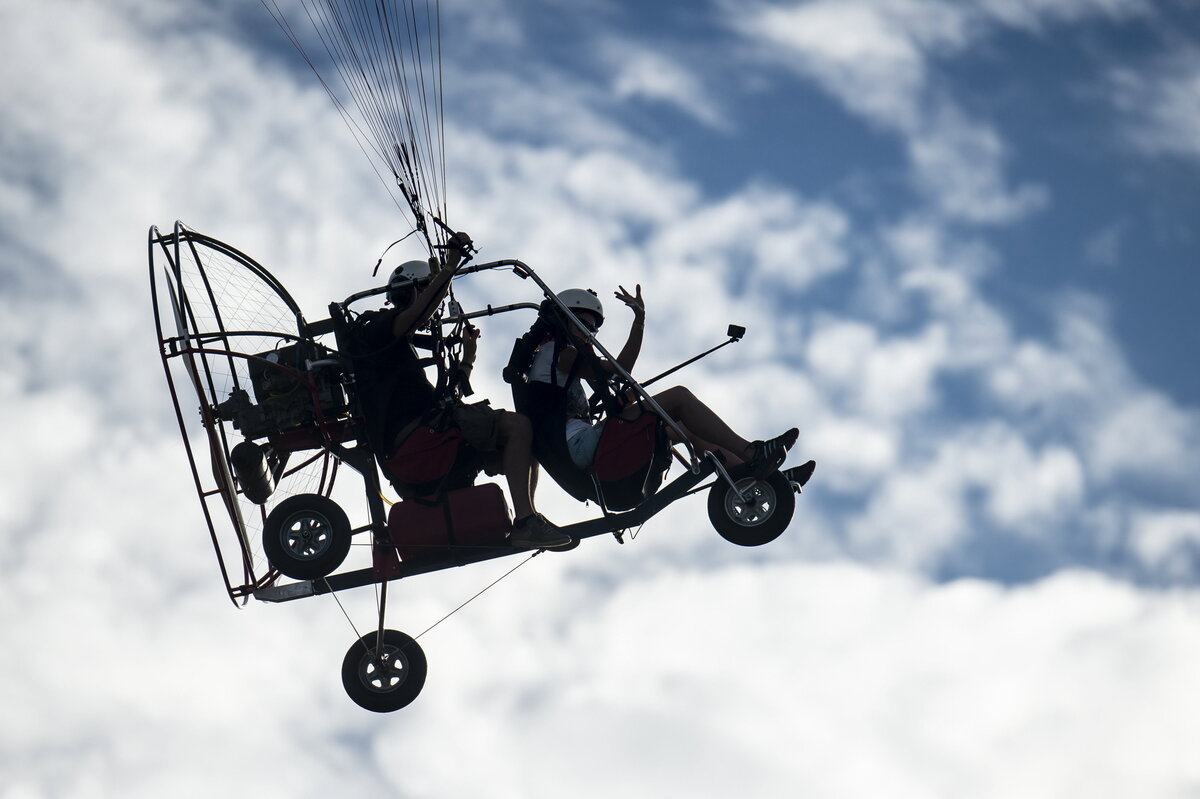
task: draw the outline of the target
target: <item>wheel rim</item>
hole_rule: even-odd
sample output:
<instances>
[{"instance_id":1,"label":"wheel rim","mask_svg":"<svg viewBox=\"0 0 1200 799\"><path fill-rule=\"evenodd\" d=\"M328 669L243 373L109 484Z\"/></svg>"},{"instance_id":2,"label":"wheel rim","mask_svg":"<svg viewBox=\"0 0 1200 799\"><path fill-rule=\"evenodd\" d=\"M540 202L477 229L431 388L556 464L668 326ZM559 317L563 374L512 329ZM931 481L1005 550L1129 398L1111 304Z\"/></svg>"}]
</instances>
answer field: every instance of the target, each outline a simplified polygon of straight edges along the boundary
<instances>
[{"instance_id":1,"label":"wheel rim","mask_svg":"<svg viewBox=\"0 0 1200 799\"><path fill-rule=\"evenodd\" d=\"M324 555L330 548L334 538L332 524L323 516L309 512L291 515L281 527L280 540L288 555L297 560L304 561L314 560Z\"/></svg>"},{"instance_id":2,"label":"wheel rim","mask_svg":"<svg viewBox=\"0 0 1200 799\"><path fill-rule=\"evenodd\" d=\"M725 511L728 518L739 526L748 527L755 527L767 521L771 516L776 506L776 496L774 488L767 482L749 478L738 482L736 486L746 501L738 499L738 494L732 490L726 491L725 504Z\"/></svg>"},{"instance_id":3,"label":"wheel rim","mask_svg":"<svg viewBox=\"0 0 1200 799\"><path fill-rule=\"evenodd\" d=\"M373 693L385 694L396 690L407 678L409 665L408 660L401 647L386 644L377 652L369 651L359 660L358 675L361 685Z\"/></svg>"}]
</instances>

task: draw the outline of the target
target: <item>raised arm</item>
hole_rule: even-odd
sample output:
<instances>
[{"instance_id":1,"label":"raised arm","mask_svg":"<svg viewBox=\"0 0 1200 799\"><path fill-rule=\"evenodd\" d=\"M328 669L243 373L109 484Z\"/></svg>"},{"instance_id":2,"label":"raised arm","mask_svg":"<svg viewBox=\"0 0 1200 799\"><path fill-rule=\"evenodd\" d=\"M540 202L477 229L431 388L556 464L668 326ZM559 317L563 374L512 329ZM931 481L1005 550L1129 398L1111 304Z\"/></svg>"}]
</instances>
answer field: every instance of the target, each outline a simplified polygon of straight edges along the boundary
<instances>
[{"instance_id":1,"label":"raised arm","mask_svg":"<svg viewBox=\"0 0 1200 799\"><path fill-rule=\"evenodd\" d=\"M436 311L448 292L450 284L471 242L470 236L461 232L451 238L447 244L447 255L446 262L442 269L436 273L427 286L419 292L412 303L395 317L393 324L393 333L397 338L409 335L424 326Z\"/></svg>"},{"instance_id":2,"label":"raised arm","mask_svg":"<svg viewBox=\"0 0 1200 799\"><path fill-rule=\"evenodd\" d=\"M619 286L619 291L615 292L615 296L633 310L634 316L626 342L617 358L617 362L628 372L632 373L633 368L640 353L644 331L645 307L642 297L640 283L635 286L635 294L631 295L623 286Z\"/></svg>"}]
</instances>

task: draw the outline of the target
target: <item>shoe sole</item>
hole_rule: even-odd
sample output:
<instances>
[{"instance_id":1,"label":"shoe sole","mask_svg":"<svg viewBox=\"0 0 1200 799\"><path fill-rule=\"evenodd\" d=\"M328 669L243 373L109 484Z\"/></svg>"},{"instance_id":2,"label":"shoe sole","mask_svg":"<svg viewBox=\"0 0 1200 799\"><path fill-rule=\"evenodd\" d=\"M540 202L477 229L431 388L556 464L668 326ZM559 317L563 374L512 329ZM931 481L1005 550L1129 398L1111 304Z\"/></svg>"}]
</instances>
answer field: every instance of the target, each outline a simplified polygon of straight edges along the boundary
<instances>
[{"instance_id":1,"label":"shoe sole","mask_svg":"<svg viewBox=\"0 0 1200 799\"><path fill-rule=\"evenodd\" d=\"M800 487L805 486L812 476L815 471L816 465L815 461L810 461L782 472L781 473L788 481L793 483Z\"/></svg>"},{"instance_id":2,"label":"shoe sole","mask_svg":"<svg viewBox=\"0 0 1200 799\"><path fill-rule=\"evenodd\" d=\"M558 549L572 546L576 542L571 537L564 541L560 540L552 542L546 542L522 540L509 540L510 545L519 549Z\"/></svg>"},{"instance_id":3,"label":"shoe sole","mask_svg":"<svg viewBox=\"0 0 1200 799\"><path fill-rule=\"evenodd\" d=\"M754 478L760 480L764 479L777 470L780 465L786 460L787 455L787 451L783 450L773 456L767 461L756 466L751 473Z\"/></svg>"}]
</instances>

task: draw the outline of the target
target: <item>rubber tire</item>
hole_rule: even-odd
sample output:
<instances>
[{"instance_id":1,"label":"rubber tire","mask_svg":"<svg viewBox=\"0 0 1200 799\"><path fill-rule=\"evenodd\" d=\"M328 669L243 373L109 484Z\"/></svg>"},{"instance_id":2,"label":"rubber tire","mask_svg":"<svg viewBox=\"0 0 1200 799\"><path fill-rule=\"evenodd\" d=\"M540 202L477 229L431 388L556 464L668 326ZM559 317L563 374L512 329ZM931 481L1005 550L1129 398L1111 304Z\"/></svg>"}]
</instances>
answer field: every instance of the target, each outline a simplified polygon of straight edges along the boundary
<instances>
[{"instance_id":1,"label":"rubber tire","mask_svg":"<svg viewBox=\"0 0 1200 799\"><path fill-rule=\"evenodd\" d=\"M708 500L708 512L710 521L718 533L729 542L741 546L759 546L775 540L790 524L795 508L795 496L790 482L777 471L760 480L748 477L736 481L738 488L744 495L748 492L758 494L760 501L758 512L739 503L736 495L724 480L718 480L710 490Z\"/></svg>"},{"instance_id":2,"label":"rubber tire","mask_svg":"<svg viewBox=\"0 0 1200 799\"><path fill-rule=\"evenodd\" d=\"M342 679L344 688L351 700L366 710L381 713L392 712L410 704L422 690L427 674L427 662L423 651L415 639L402 632L388 629L383 631L383 654L392 663L399 663L400 668L390 675L385 685L380 665L374 657L379 631L373 631L354 643L347 652L342 664Z\"/></svg>"},{"instance_id":3,"label":"rubber tire","mask_svg":"<svg viewBox=\"0 0 1200 799\"><path fill-rule=\"evenodd\" d=\"M340 566L350 550L352 533L347 515L337 504L327 497L315 494L299 494L281 501L267 516L263 531L263 549L270 563L283 574L297 580L319 579L330 574ZM311 546L296 540L297 527L310 535L315 531L320 537Z\"/></svg>"}]
</instances>

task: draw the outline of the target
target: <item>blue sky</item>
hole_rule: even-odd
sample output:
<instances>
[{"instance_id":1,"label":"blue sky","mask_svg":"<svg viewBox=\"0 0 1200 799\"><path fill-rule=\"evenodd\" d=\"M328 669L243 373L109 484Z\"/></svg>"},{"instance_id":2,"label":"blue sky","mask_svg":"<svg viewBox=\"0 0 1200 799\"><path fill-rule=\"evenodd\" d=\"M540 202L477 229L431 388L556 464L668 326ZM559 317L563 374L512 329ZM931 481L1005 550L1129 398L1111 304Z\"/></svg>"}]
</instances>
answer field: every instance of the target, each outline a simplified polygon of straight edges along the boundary
<instances>
[{"instance_id":1,"label":"blue sky","mask_svg":"<svg viewBox=\"0 0 1200 799\"><path fill-rule=\"evenodd\" d=\"M1200 662L1200 391L1194 227L1200 189L1200 14L1184 0L860 0L655 3L445 0L448 184L453 226L471 231L486 258L522 258L557 287L644 285L649 339L638 368L648 376L718 341L728 321L748 326L748 338L679 375L749 438L801 427L794 463L812 456L821 464L788 532L767 548L741 551L712 534L700 499L678 503L623 547L600 540L562 557L541 557L422 640L432 668L424 694L403 714L369 718L343 696L336 670L354 635L337 605L316 600L233 611L224 599L155 353L145 268L145 229L179 219L254 256L286 284L310 315L367 285L378 253L406 231L401 217L315 81L256 2L42 2L1 11L0 329L9 346L0 392L15 454L0 486L1 594L0 797L287 795L376 790L399 796L730 796L1182 796L1200 787L1200 696L1192 682ZM392 592L396 626L416 634L509 568L500 563L403 582ZM520 321L488 320L475 388L506 405L499 371ZM531 299L529 286L494 275L461 282L467 306ZM557 521L590 513L544 485L538 504ZM352 618L369 619L373 597L352 592L343 599ZM618 346L627 320L617 308L603 332Z\"/></svg>"},{"instance_id":2,"label":"blue sky","mask_svg":"<svg viewBox=\"0 0 1200 799\"><path fill-rule=\"evenodd\" d=\"M1028 325L1045 324L1041 298L1072 288L1108 297L1117 333L1134 369L1178 399L1194 404L1200 395L1195 370L1180 369L1183 354L1196 348L1198 333L1186 317L1197 294L1190 226L1197 194L1191 170L1195 152L1184 131L1152 133L1155 83L1185 78L1194 53L1195 18L1180 3L1146 7L1112 4L1119 13L1094 15L1069 25L1051 20L1024 27L995 26L983 40L930 55L923 102L949 104L996 133L1005 148L1004 176L1048 190L1050 200L1034 214L980 233L1004 261L1003 276L992 289L1006 310ZM725 14L666 5L609 15L614 34L630 26L644 43L660 45L720 88L720 123L707 125L649 103L632 103L621 111L631 126L651 138L665 137L682 170L708 190L722 193L754 177L803 188L806 195L844 199L868 189L851 207L863 221L892 218L920 204L904 174L907 168L902 141L846 108L846 104L779 62L749 73L737 65L748 45L729 32ZM535 27L547 37L562 35L576 15L559 8ZM553 60L564 68L580 68L569 44Z\"/></svg>"}]
</instances>

